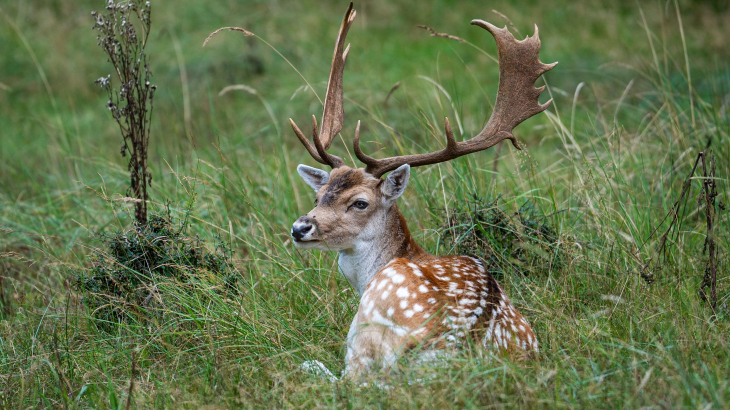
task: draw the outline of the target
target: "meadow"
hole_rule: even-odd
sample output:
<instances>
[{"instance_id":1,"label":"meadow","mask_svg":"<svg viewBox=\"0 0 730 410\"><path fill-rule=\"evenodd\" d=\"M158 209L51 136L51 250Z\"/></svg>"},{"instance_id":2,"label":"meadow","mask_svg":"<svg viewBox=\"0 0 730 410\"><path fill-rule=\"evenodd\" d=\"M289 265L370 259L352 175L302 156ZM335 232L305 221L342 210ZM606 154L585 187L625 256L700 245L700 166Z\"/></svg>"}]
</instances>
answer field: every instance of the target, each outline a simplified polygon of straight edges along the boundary
<instances>
[{"instance_id":1,"label":"meadow","mask_svg":"<svg viewBox=\"0 0 730 410\"><path fill-rule=\"evenodd\" d=\"M399 205L415 238L434 254L458 253L474 234L472 208L495 209L512 219L525 206L533 207L535 221L550 227L555 235L515 245L516 253L496 253L499 242L476 242L481 251L497 255L498 279L534 329L542 347L539 357L516 362L469 348L439 366L403 362L396 371L372 376L381 383L332 382L300 370L302 361L318 359L338 375L344 368L345 336L358 304L357 295L338 271L335 253L294 249L288 234L293 220L311 210L314 194L295 172L296 164L317 165L289 129L288 117L303 125L313 113L319 115L335 38L346 1L152 1L152 28L148 48L156 93L149 151L152 180L149 209L187 221L186 234L214 247L217 239L230 246L236 279L232 291L204 272L192 282L160 281L158 314L150 318L109 323L85 305L73 282L106 247L99 233L129 230L133 220L133 205L126 201L129 178L119 133L106 108L107 96L93 81L112 70L97 43L91 13L107 6L104 0L3 0L0 7L0 408L47 408L641 408L730 409L730 262L729 178L730 172L730 9L721 1L514 2L365 0L354 3L359 15L347 39L352 45L345 73L345 126L332 149L350 165L354 126L361 119L363 148L376 157L432 151L444 146L444 117L451 119L458 140L478 134L492 112L499 72L493 38L468 22L477 18L510 27L519 39L540 28L542 62L560 64L537 82L548 86L540 100L555 99L552 107L514 130L524 150L504 146L442 164L414 169L409 186ZM707 181L699 173L688 179L699 152L715 158L716 209L713 238L718 246L716 308L698 294L707 264L707 207L700 188ZM225 26L243 27L257 36L222 31L202 47L210 32ZM433 37L417 23L463 38L465 42ZM670 230L674 206L688 182L689 188ZM663 232L669 232L664 250L659 247ZM515 242L530 235L513 231Z\"/></svg>"}]
</instances>

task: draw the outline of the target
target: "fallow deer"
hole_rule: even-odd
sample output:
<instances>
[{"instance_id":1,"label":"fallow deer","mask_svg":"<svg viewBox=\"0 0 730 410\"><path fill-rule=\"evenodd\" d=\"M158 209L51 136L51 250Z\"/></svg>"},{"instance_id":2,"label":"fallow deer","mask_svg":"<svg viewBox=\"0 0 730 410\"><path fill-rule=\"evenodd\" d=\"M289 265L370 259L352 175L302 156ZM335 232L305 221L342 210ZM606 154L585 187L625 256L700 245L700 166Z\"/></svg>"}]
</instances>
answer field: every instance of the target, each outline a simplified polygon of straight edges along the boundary
<instances>
[{"instance_id":1,"label":"fallow deer","mask_svg":"<svg viewBox=\"0 0 730 410\"><path fill-rule=\"evenodd\" d=\"M487 271L482 261L468 256L433 256L414 241L396 203L408 184L411 167L440 163L488 148L508 138L517 149L521 149L511 131L521 122L545 110L552 100L540 105L537 98L545 87L534 88L536 79L558 63L544 64L539 61L540 42L536 25L534 35L518 42L506 28L500 29L483 20L472 20L471 24L487 30L496 39L500 72L498 91L493 113L483 130L475 137L463 142L456 142L447 117L445 121L446 147L436 152L380 159L375 159L363 153L359 145L360 122L355 129L354 151L358 159L367 165L363 170L347 167L341 158L326 152L343 125L343 71L350 47L344 48L345 39L356 15L351 2L341 25L335 46L320 129L313 115L313 145L290 118L290 123L297 137L316 161L332 168L331 173L300 164L296 169L306 183L316 191L315 208L294 222L291 235L297 248L339 251L339 268L362 299L347 336L346 375L355 376L365 373L373 366L390 367L402 353L419 346L432 352L466 343L468 338L485 347L506 352L538 352L538 342L532 328L512 304L502 288Z\"/></svg>"}]
</instances>

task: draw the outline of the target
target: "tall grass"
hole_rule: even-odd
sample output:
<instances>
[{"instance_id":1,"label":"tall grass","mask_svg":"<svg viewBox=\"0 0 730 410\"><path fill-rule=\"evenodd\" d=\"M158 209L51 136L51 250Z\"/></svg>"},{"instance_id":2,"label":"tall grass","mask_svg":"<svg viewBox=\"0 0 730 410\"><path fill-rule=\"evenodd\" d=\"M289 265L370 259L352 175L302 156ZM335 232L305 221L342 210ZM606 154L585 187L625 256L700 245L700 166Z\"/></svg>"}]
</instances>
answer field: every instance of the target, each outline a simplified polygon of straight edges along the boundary
<instances>
[{"instance_id":1,"label":"tall grass","mask_svg":"<svg viewBox=\"0 0 730 410\"><path fill-rule=\"evenodd\" d=\"M311 90L301 89L302 80L271 50L234 33L221 35L198 51L208 33L219 26L244 26L272 43L321 93L341 9L329 3L214 5L188 1L159 7L159 26L167 27L153 43L159 92L149 158L155 177L151 208L161 208L169 197L182 213L189 198L196 198L191 228L206 239L219 234L235 248L239 295L227 294L205 280L183 286L173 281L161 282L165 314L159 322L126 322L103 331L66 282L70 271L88 265L97 232L128 226L132 209L119 200L127 175L116 153L113 125L104 118L90 82L104 73L103 63L83 56L94 48L86 17L71 18L78 8L95 5L60 2L56 10L41 6L32 14L24 3L3 7L44 67L58 104L51 105L28 65L33 64L15 30L2 26L0 34L18 55L0 63L11 74L0 102L3 143L0 153L0 240L3 307L0 318L0 402L4 408L50 407L101 408L125 406L132 377L133 407L200 408L363 407L726 408L730 407L728 336L728 212L718 212L719 304L715 315L696 294L704 271L704 213L695 183L685 216L673 235L668 259L648 286L638 273L657 247L655 234L677 198L697 152L709 146L717 157L719 200L727 205L730 149L729 76L722 59L724 43L702 44L728 15L710 13L704 6L667 8L643 4L515 7L505 3L493 6L510 17L524 36L537 21L543 40L542 60L562 63L544 79L555 104L543 115L522 125L515 133L527 150L518 153L506 144L497 163L491 152L416 170L400 205L417 239L433 252L442 252L442 217L475 193L490 200L502 194L504 210L514 212L528 200L548 215L571 259L546 275L506 274L499 280L536 330L543 352L536 360L520 363L482 356L470 348L441 367L406 364L389 376L390 389L327 381L299 371L300 362L317 358L337 373L343 369L344 339L359 300L337 269L335 254L294 249L287 236L291 222L310 208L313 194L294 174L296 164L313 162L283 125L286 117L302 118L321 109ZM463 38L494 55L494 45L484 33L467 30L471 17L504 22L479 5L437 3L417 10L395 1L359 4L346 77L346 141L351 139L355 120L363 119L363 141L376 156L441 148L444 116L461 118L464 138L476 134L490 114L498 70L488 57L468 45L429 37L412 25L424 24ZM56 41L49 29L77 42L52 53ZM255 95L234 90L219 96L224 87L238 83L257 91ZM382 101L398 80L402 84L384 105ZM338 155L348 158L341 142L334 142ZM181 80L190 98L183 104Z\"/></svg>"}]
</instances>

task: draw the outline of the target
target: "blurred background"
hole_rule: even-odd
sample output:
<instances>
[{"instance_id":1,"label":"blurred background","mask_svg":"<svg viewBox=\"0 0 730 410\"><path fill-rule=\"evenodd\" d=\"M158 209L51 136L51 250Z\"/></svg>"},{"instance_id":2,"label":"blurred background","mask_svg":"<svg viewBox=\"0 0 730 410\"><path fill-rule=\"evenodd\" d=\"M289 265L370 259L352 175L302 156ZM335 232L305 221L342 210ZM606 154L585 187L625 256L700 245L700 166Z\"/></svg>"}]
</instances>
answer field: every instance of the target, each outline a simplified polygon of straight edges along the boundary
<instances>
[{"instance_id":1,"label":"blurred background","mask_svg":"<svg viewBox=\"0 0 730 410\"><path fill-rule=\"evenodd\" d=\"M532 33L534 23L540 27L543 62L561 62L546 78L559 107L569 110L577 84L584 82L586 89L578 97L587 110L620 97L630 80L634 80L633 93L647 86L644 71L654 63L651 40L670 83L687 81L683 48L674 2L595 1L577 2L437 1L421 3L365 0L356 4L357 20L347 39L353 45L345 75L346 121L343 137L349 142L357 119L363 121L365 141L372 135L386 136L380 121L408 139L422 138L419 109L449 114L431 80L442 86L452 99L454 108L463 114L465 133L475 134L488 117L496 91L498 69L494 61L468 44L428 36L428 32L414 27L417 23L463 38L491 55L497 54L492 37L468 22L475 17L501 26L509 24L498 12L512 20L518 39ZM188 160L193 151L206 152L216 144L232 149L243 145L261 154L289 147L292 164L309 160L285 121L291 117L303 127L311 114L321 115L321 104L293 69L278 55L258 39L235 32L218 34L204 49L202 43L209 33L222 26L241 26L266 40L294 65L322 97L324 93L334 41L346 1L152 1L153 28L148 48L154 82L157 86L150 157L156 179L166 172L162 160ZM110 73L111 67L97 44L91 10L103 10L104 1L4 1L2 7L0 77L1 183L3 195L30 200L38 185L75 186L74 179L90 184L98 179L96 163L126 164L117 154L118 137L114 122L104 120L106 96L92 81ZM702 92L727 71L729 11L723 2L678 2L695 89ZM529 120L515 132L531 148L550 143L550 131L538 128L547 121L543 116ZM393 154L394 146L386 137L382 145L365 145L370 152L384 155ZM257 91L257 96L241 90L217 95L225 86L243 84ZM386 94L399 81L401 86L384 105ZM233 155L238 162L255 159L249 155ZM266 100L272 112L267 112L260 99Z\"/></svg>"}]
</instances>

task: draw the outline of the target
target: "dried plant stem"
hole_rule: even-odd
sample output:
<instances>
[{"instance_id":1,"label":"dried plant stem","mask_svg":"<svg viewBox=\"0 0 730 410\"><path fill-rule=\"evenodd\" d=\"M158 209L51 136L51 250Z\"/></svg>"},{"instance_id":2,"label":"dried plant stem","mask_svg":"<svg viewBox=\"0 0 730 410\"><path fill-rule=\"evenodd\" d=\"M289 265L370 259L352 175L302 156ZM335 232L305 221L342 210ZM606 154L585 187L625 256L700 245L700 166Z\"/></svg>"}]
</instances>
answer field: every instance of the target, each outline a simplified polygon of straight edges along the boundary
<instances>
[{"instance_id":1,"label":"dried plant stem","mask_svg":"<svg viewBox=\"0 0 730 410\"><path fill-rule=\"evenodd\" d=\"M126 410L129 410L131 407L133 393L134 385L134 381L136 370L135 352L135 348L132 348L131 355L131 373L126 406Z\"/></svg>"},{"instance_id":2,"label":"dried plant stem","mask_svg":"<svg viewBox=\"0 0 730 410\"><path fill-rule=\"evenodd\" d=\"M717 298L716 291L717 261L717 247L715 242L714 229L715 205L715 197L717 196L715 180L715 166L714 157L710 156L709 160L710 164L710 171L708 174L707 164L708 160L706 154L702 156L702 162L704 177L703 181L704 195L706 207L705 211L706 215L707 233L707 237L705 243L705 248L709 253L708 258L708 262L700 289L700 296L703 300L707 300L706 287L710 287L710 302L714 313L716 309Z\"/></svg>"},{"instance_id":3,"label":"dried plant stem","mask_svg":"<svg viewBox=\"0 0 730 410\"><path fill-rule=\"evenodd\" d=\"M702 183L701 187L702 195L705 201L705 208L707 235L705 243L705 249L709 254L704 276L699 291L700 296L702 300L708 300L706 288L710 286L710 293L709 298L713 311L715 311L717 301L716 296L717 256L718 249L715 242L714 228L716 211L715 206L715 199L717 195L715 181L715 161L710 150L706 150L698 153L691 171L685 180L679 197L669 212L644 243L648 241L669 216L672 216L671 222L660 238L655 252L644 265L640 272L641 277L648 283L652 283L655 277L649 270L656 256L667 253L667 241L672 230L681 223L678 211L687 196L699 164L702 163ZM708 171L708 161L710 166Z\"/></svg>"},{"instance_id":4,"label":"dried plant stem","mask_svg":"<svg viewBox=\"0 0 730 410\"><path fill-rule=\"evenodd\" d=\"M61 388L63 400L63 406L64 410L68 410L68 398L70 389L70 385L67 385L68 381L65 376L62 370L62 364L60 356L58 346L58 342L57 333L58 332L54 331L53 340L54 353L56 361L58 381Z\"/></svg>"}]
</instances>

